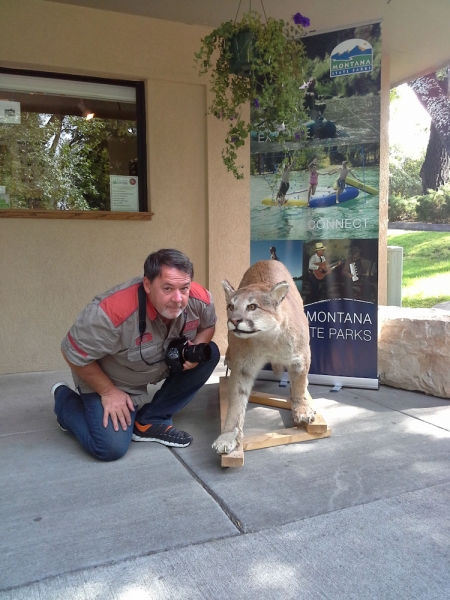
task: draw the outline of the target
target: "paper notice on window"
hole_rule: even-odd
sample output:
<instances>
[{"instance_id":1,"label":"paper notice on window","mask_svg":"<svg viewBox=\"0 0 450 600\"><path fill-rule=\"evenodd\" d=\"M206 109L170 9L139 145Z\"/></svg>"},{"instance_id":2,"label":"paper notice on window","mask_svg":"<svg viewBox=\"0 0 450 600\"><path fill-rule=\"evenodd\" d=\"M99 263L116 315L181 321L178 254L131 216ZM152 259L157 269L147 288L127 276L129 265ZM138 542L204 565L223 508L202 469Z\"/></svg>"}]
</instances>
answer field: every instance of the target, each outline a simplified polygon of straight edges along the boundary
<instances>
[{"instance_id":1,"label":"paper notice on window","mask_svg":"<svg viewBox=\"0 0 450 600\"><path fill-rule=\"evenodd\" d=\"M139 210L138 187L138 176L124 176L112 175L110 178L110 195L111 211L138 212Z\"/></svg>"},{"instance_id":2,"label":"paper notice on window","mask_svg":"<svg viewBox=\"0 0 450 600\"><path fill-rule=\"evenodd\" d=\"M21 124L21 116L20 103L18 102L4 100L0 100L0 123Z\"/></svg>"}]
</instances>

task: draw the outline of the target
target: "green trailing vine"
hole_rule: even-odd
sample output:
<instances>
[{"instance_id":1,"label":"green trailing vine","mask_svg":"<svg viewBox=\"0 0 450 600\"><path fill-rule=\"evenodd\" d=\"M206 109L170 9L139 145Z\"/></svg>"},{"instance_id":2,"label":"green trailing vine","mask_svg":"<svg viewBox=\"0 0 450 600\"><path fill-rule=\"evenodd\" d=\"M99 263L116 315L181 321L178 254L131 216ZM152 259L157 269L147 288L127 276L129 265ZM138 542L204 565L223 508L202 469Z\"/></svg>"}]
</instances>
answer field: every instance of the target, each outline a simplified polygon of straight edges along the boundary
<instances>
[{"instance_id":1,"label":"green trailing vine","mask_svg":"<svg viewBox=\"0 0 450 600\"><path fill-rule=\"evenodd\" d=\"M305 134L301 124L305 117L303 106L304 90L300 88L304 80L304 69L306 61L305 50L300 38L305 34L305 27L309 25L309 20L298 13L294 15L292 24L270 17L263 22L260 13L250 10L237 24L230 21L224 23L201 40L201 48L194 56L200 75L210 74L210 83L213 100L207 111L229 125L222 154L223 162L238 180L243 178L242 165L237 165L238 149L244 146L252 128L269 139L275 139L280 142L287 140L300 141ZM252 64L242 71L236 70L233 49L237 34L242 32L249 34L251 48L248 54ZM242 108L249 103L251 108L251 123L242 119Z\"/></svg>"}]
</instances>

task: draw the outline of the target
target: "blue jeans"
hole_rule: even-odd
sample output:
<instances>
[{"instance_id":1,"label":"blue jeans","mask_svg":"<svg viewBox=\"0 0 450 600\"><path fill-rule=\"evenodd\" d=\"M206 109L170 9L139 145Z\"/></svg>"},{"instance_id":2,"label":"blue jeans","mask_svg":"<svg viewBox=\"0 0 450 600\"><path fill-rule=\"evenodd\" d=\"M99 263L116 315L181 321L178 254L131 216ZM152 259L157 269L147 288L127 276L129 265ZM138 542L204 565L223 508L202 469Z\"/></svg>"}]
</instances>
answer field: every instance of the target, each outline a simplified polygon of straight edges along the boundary
<instances>
[{"instance_id":1,"label":"blue jeans","mask_svg":"<svg viewBox=\"0 0 450 600\"><path fill-rule=\"evenodd\" d=\"M110 418L106 428L103 427L103 408L100 395L96 393L82 393L79 389L78 393L65 386L60 386L55 393L55 406L54 411L61 426L71 432L78 440L86 451L94 457L103 461L111 461L116 460L124 456L130 445L135 418L140 424L159 423L172 424L172 417L191 401L197 392L206 382L214 370L220 358L219 350L215 342L210 342L212 355L210 360L190 370L179 373L172 373L167 377L162 386L156 393L151 403L145 405L137 411L130 411L131 423L124 432L119 423L119 431L115 431Z\"/></svg>"}]
</instances>

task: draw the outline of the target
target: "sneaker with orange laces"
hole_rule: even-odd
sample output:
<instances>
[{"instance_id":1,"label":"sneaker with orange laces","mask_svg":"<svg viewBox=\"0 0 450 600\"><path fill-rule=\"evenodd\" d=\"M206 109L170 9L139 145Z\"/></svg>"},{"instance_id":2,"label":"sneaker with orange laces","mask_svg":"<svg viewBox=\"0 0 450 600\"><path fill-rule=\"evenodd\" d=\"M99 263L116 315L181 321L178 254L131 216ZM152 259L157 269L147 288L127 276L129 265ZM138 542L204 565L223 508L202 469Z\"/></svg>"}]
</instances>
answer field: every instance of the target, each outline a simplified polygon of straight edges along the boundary
<instances>
[{"instance_id":1,"label":"sneaker with orange laces","mask_svg":"<svg viewBox=\"0 0 450 600\"><path fill-rule=\"evenodd\" d=\"M132 440L138 442L155 442L172 447L187 447L193 440L192 436L186 432L175 428L171 425L165 424L151 424L145 425L135 422L132 436Z\"/></svg>"}]
</instances>

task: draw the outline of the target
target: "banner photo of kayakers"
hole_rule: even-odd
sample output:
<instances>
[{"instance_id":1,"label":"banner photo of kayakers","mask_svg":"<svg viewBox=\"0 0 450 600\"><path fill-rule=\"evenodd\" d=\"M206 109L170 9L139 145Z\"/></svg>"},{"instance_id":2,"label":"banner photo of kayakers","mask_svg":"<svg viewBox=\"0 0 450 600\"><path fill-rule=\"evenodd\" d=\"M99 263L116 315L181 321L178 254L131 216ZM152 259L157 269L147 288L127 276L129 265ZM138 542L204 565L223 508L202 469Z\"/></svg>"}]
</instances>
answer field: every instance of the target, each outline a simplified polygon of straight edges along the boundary
<instances>
[{"instance_id":1,"label":"banner photo of kayakers","mask_svg":"<svg viewBox=\"0 0 450 600\"><path fill-rule=\"evenodd\" d=\"M290 141L278 141L279 131L265 137L255 129L251 134L251 263L264 259L281 260L288 268L303 299L310 328L312 359L309 382L337 385L378 388L377 359L378 237L379 231L380 100L381 64L381 23L374 23L303 37L307 58L304 81L298 82L304 91L303 114L298 131Z\"/></svg>"}]
</instances>

